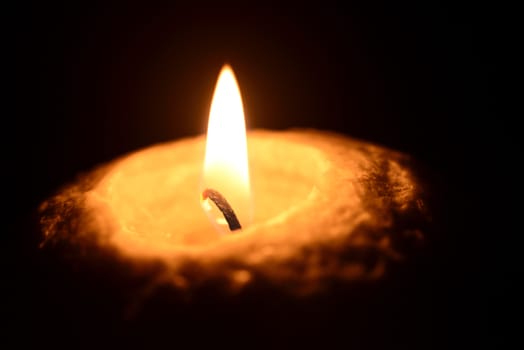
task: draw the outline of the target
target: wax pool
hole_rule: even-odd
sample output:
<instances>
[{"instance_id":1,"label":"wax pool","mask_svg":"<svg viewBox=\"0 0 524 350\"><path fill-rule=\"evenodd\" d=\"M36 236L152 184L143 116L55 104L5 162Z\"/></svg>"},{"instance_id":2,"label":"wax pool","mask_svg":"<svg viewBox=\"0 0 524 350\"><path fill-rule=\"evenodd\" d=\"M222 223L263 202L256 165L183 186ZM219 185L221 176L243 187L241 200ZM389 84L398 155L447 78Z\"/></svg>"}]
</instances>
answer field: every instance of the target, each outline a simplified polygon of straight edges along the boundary
<instances>
[{"instance_id":1,"label":"wax pool","mask_svg":"<svg viewBox=\"0 0 524 350\"><path fill-rule=\"evenodd\" d=\"M310 293L322 289L327 280L354 281L382 278L389 265L406 257L406 252L402 251L405 241L423 240L423 223L426 219L422 188L411 169L409 157L398 152L333 133L310 130L271 131L257 130L248 133L248 147L255 216L251 225L227 235L221 234L214 229L201 207L199 188L205 144L205 136L184 139L154 146L128 155L100 167L64 189L41 206L42 225L45 236L44 247L60 241L72 247L82 247L84 263L89 263L90 252L105 251L116 260L135 267L153 262L162 267L150 279L151 284L168 281L173 288L190 289L207 280L220 280L226 289L239 290L259 278L277 287L299 293Z\"/></svg>"}]
</instances>

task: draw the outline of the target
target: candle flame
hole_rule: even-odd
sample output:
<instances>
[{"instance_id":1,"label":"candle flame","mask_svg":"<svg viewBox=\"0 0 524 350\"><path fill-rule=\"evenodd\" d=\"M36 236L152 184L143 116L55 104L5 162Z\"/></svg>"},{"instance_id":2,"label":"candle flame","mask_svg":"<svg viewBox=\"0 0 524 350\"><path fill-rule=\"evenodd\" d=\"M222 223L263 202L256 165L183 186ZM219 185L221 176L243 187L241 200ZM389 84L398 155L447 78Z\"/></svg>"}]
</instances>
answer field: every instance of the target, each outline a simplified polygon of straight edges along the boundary
<instances>
[{"instance_id":1,"label":"candle flame","mask_svg":"<svg viewBox=\"0 0 524 350\"><path fill-rule=\"evenodd\" d=\"M252 209L246 133L245 120L240 90L233 71L229 65L224 65L219 75L212 100L208 124L205 156L202 180L201 192L210 189L217 191L226 199L235 213L242 227L246 227L252 220ZM223 214L207 199L202 198L202 206L210 219L220 232L229 232L228 226Z\"/></svg>"}]
</instances>

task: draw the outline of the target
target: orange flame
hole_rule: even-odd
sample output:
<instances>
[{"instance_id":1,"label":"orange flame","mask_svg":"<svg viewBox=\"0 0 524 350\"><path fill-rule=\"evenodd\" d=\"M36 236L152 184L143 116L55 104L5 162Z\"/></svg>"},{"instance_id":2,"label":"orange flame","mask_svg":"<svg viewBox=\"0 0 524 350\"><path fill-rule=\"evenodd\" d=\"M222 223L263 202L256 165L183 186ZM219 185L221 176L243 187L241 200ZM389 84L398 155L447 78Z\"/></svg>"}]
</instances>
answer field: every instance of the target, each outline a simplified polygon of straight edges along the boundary
<instances>
[{"instance_id":1,"label":"orange flame","mask_svg":"<svg viewBox=\"0 0 524 350\"><path fill-rule=\"evenodd\" d=\"M245 120L240 90L233 71L229 65L224 65L219 75L212 100L208 124L205 158L204 162L201 191L212 189L221 193L234 211L242 226L246 227L252 220L252 204L248 160ZM229 232L227 223L222 213L206 198L202 203L203 208L210 219L220 232Z\"/></svg>"}]
</instances>

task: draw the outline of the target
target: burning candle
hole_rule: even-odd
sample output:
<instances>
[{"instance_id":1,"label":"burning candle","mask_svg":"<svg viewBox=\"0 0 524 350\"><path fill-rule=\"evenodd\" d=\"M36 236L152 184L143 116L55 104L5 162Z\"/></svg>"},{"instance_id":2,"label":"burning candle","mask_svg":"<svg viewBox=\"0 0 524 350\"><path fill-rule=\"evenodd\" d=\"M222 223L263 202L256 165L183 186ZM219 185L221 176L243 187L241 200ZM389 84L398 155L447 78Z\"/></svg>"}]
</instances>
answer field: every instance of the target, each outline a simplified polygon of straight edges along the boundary
<instances>
[{"instance_id":1,"label":"burning candle","mask_svg":"<svg viewBox=\"0 0 524 350\"><path fill-rule=\"evenodd\" d=\"M151 291L162 285L179 290L191 290L211 281L217 281L228 291L238 291L258 280L292 293L305 294L322 290L330 280L357 281L382 278L389 265L408 256L405 243L422 240L425 214L422 189L411 168L408 155L328 131L308 130L273 131L256 129L246 134L241 95L232 68L226 65L220 73L211 105L207 134L152 146L125 156L99 167L63 189L41 205L41 224L45 237L43 249L60 246L71 252L83 252L71 258L87 261L100 254L140 276L142 289Z\"/></svg>"}]
</instances>

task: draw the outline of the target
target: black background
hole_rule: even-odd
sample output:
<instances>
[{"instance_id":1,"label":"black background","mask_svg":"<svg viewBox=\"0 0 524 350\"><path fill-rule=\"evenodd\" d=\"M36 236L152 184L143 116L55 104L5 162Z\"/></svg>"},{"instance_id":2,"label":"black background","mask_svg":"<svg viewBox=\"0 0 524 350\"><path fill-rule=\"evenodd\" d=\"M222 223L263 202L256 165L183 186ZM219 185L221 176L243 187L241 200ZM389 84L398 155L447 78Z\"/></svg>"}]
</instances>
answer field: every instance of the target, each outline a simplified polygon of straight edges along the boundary
<instances>
[{"instance_id":1,"label":"black background","mask_svg":"<svg viewBox=\"0 0 524 350\"><path fill-rule=\"evenodd\" d=\"M228 61L237 75L244 101L248 128L284 129L294 127L316 128L336 131L408 153L418 160L429 176L437 220L435 236L430 238L427 265L417 269L423 287L413 282L405 287L415 296L423 288L414 313L390 318L392 324L419 326L411 332L422 334L406 345L399 338L389 346L424 345L416 348L458 347L477 340L489 303L475 290L480 268L479 249L482 237L475 205L481 197L482 180L476 176L483 158L493 156L494 148L481 146L488 131L494 141L505 133L503 125L483 116L490 107L489 65L480 59L483 48L478 42L487 32L476 26L478 9L459 2L422 2L411 1L331 4L217 5L193 6L159 5L148 2L127 4L63 3L30 3L16 10L17 63L15 136L8 159L13 161L7 178L17 186L8 189L10 206L15 210L8 237L14 274L7 291L13 296L11 323L40 339L67 333L82 339L82 331L71 332L76 321L81 329L99 319L75 319L73 311L58 308L55 291L67 286L41 267L37 248L40 238L32 223L37 205L62 185L73 180L77 174L123 154L156 143L205 132L210 101L219 69ZM341 330L352 305L346 305L339 315L334 310L331 319ZM420 322L405 319L414 315L425 315ZM495 277L492 283L503 285L503 277Z\"/></svg>"}]
</instances>

